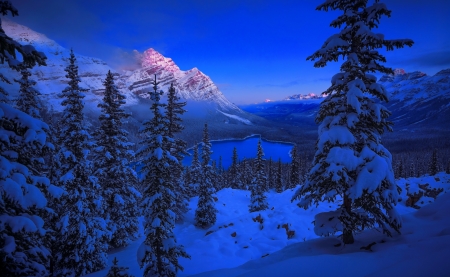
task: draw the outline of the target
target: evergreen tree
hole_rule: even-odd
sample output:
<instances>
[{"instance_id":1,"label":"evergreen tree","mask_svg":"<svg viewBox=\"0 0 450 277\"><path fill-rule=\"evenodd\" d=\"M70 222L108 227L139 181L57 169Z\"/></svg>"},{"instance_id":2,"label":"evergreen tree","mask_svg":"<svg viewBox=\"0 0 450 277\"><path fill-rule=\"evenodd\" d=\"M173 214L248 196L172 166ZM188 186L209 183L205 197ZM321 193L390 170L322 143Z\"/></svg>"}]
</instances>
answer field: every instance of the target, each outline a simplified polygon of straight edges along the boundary
<instances>
[{"instance_id":1,"label":"evergreen tree","mask_svg":"<svg viewBox=\"0 0 450 277\"><path fill-rule=\"evenodd\" d=\"M18 154L18 161L19 163L28 165L29 170L35 174L41 174L46 171L50 173L46 177L50 179L50 184L54 184L58 182L53 177L51 170L52 161L55 154L55 134L52 130L51 124L44 132L46 137L46 143L40 148L25 142L17 145L16 150ZM37 82L29 78L32 75L27 67L20 67L21 79L13 79L20 85L19 96L16 102L16 107L22 111L36 119L43 120L40 113L43 109L42 103L39 97L42 94L33 87ZM55 252L56 246L56 242L55 237L57 217L56 208L59 203L59 199L62 194L62 190L56 195L48 190L47 186L38 186L47 198L47 208L38 213L44 220L44 225L47 229L43 240L45 245L51 252ZM54 257L50 254L49 259L49 273L53 274ZM44 162L47 160L47 164Z\"/></svg>"},{"instance_id":2,"label":"evergreen tree","mask_svg":"<svg viewBox=\"0 0 450 277\"><path fill-rule=\"evenodd\" d=\"M40 119L41 117L39 112L42 108L41 102L39 96L42 94L32 86L36 85L36 81L28 78L32 75L31 74L28 68L21 68L20 72L22 79L14 79L20 86L19 92L19 96L17 100L16 107L20 110L26 113L35 118Z\"/></svg>"},{"instance_id":3,"label":"evergreen tree","mask_svg":"<svg viewBox=\"0 0 450 277\"><path fill-rule=\"evenodd\" d=\"M266 198L265 192L267 191L267 178L265 172L263 156L264 156L263 150L261 144L261 140L259 140L257 147L257 156L254 163L255 165L255 176L250 186L251 196L249 208L249 211L252 212L264 210L268 208L268 204Z\"/></svg>"},{"instance_id":4,"label":"evergreen tree","mask_svg":"<svg viewBox=\"0 0 450 277\"><path fill-rule=\"evenodd\" d=\"M401 159L398 164L398 176L399 178L403 177L403 163Z\"/></svg>"},{"instance_id":5,"label":"evergreen tree","mask_svg":"<svg viewBox=\"0 0 450 277\"><path fill-rule=\"evenodd\" d=\"M162 91L158 93L158 83L156 77L152 82L154 90L150 93L152 104L150 109L153 115L153 118L144 122L141 132L145 137L141 143L142 147L137 152L142 161L142 167L141 171L143 184L145 188L142 204L142 209L145 221L144 228L146 237L144 241L138 249L138 259L140 266L144 268L144 276L176 276L178 270L183 270L183 268L178 261L179 256L187 258L190 256L184 251L183 246L178 245L173 231L175 224L175 214L172 210L176 200L175 196L176 184L173 183L172 172L170 164L178 160L171 154L172 139L167 135L168 131L167 128L168 124L163 112L165 105L160 102L160 98Z\"/></svg>"},{"instance_id":6,"label":"evergreen tree","mask_svg":"<svg viewBox=\"0 0 450 277\"><path fill-rule=\"evenodd\" d=\"M216 167L215 174L216 175L215 180L215 185L216 191L218 191L224 188L225 188L225 177L223 173L222 156L219 156L219 160Z\"/></svg>"},{"instance_id":7,"label":"evergreen tree","mask_svg":"<svg viewBox=\"0 0 450 277\"><path fill-rule=\"evenodd\" d=\"M340 68L340 72L333 76L330 86L323 94L328 96L321 104L316 120L319 124L319 133L314 160L314 166L309 173L308 181L295 193L293 200L302 198L299 205L305 208L324 200L334 202L337 196L342 197L343 203L337 211L330 213L337 214L342 225L343 241L347 245L354 242L353 233L379 225L385 234L391 235L391 229L399 232L401 225L401 219L394 209L399 197L392 167L392 158L390 153L381 143L381 135L387 128L390 132L392 123L387 120L390 113L380 102L388 100L388 95L383 86L377 83L377 79L372 73L392 74L393 70L382 65L386 60L376 49L384 47L388 50L413 45L413 40L386 40L383 35L374 33L372 29L377 28L381 17L390 16L391 12L377 0L369 6L367 0L330 0L318 6L316 10L342 10L343 14L331 23L331 27L340 28L340 32L328 38L320 49L306 59L316 61L314 67L325 67L329 62L336 61L341 57L345 60ZM325 224L316 219L315 225Z\"/></svg>"},{"instance_id":8,"label":"evergreen tree","mask_svg":"<svg viewBox=\"0 0 450 277\"><path fill-rule=\"evenodd\" d=\"M275 188L274 183L275 183L273 179L274 179L273 168L273 164L272 157L270 157L268 162L267 169L267 188L270 190Z\"/></svg>"},{"instance_id":9,"label":"evergreen tree","mask_svg":"<svg viewBox=\"0 0 450 277\"><path fill-rule=\"evenodd\" d=\"M300 167L298 159L297 151L297 147L294 145L291 152L291 156L292 162L291 160L290 175L289 177L290 181L290 188L295 188L300 182Z\"/></svg>"},{"instance_id":10,"label":"evergreen tree","mask_svg":"<svg viewBox=\"0 0 450 277\"><path fill-rule=\"evenodd\" d=\"M198 144L194 144L196 145L193 148L193 156L190 167L188 169L189 176L188 180L189 194L191 196L198 195L198 190L201 178L201 165L199 159L198 148Z\"/></svg>"},{"instance_id":11,"label":"evergreen tree","mask_svg":"<svg viewBox=\"0 0 450 277\"><path fill-rule=\"evenodd\" d=\"M238 176L240 176L241 182L241 189L245 190L249 189L249 185L250 186L253 179L253 170L251 164L251 162L244 157L244 158L241 163L240 162L238 169L239 169L238 173L239 172Z\"/></svg>"},{"instance_id":12,"label":"evergreen tree","mask_svg":"<svg viewBox=\"0 0 450 277\"><path fill-rule=\"evenodd\" d=\"M413 161L411 161L410 166L409 173L409 177L416 177L416 167Z\"/></svg>"},{"instance_id":13,"label":"evergreen tree","mask_svg":"<svg viewBox=\"0 0 450 277\"><path fill-rule=\"evenodd\" d=\"M437 154L437 149L434 149L432 153L432 156L429 171L432 176L436 175L439 171L438 161Z\"/></svg>"},{"instance_id":14,"label":"evergreen tree","mask_svg":"<svg viewBox=\"0 0 450 277\"><path fill-rule=\"evenodd\" d=\"M0 262L0 276L48 276L50 252L45 242L44 234L49 231L44 222L43 217L49 209L47 205L48 197L56 198L62 193L60 189L50 184L49 180L41 172L37 172L31 156L26 156L22 148L33 149L33 159L42 160L42 149L48 144L47 139L48 125L32 115L11 106L8 92L0 86ZM46 58L44 54L36 51L31 45L23 46L6 35L1 27L0 20L0 64L8 63L9 68L17 71L26 70L37 65L45 65ZM9 1L0 1L0 14L5 15L9 13L13 16L17 16L18 12ZM0 82L12 84L7 78L0 73ZM22 61L16 60L16 53L21 53Z\"/></svg>"},{"instance_id":15,"label":"evergreen tree","mask_svg":"<svg viewBox=\"0 0 450 277\"><path fill-rule=\"evenodd\" d=\"M202 146L201 177L199 189L199 196L197 208L195 212L195 225L201 228L206 228L212 225L216 222L216 216L217 210L215 209L213 195L215 193L215 189L212 180L213 174L212 169L210 164L210 158L212 153L211 148L211 144L209 138L207 125L206 122L204 128Z\"/></svg>"},{"instance_id":16,"label":"evergreen tree","mask_svg":"<svg viewBox=\"0 0 450 277\"><path fill-rule=\"evenodd\" d=\"M180 98L177 94L175 88L172 83L168 91L167 98L167 103L165 111L165 116L167 119L167 135L173 140L171 143L171 152L172 156L176 157L177 161L171 163L173 183L176 184L175 191L176 195L175 196L176 200L173 209L176 215L176 220L180 222L183 218L183 216L188 210L189 200L189 196L182 177L183 169L182 161L184 156L188 154L186 150L187 143L181 139L174 137L181 132L185 127L181 124L182 120L181 116L187 111L183 107L188 103L180 101Z\"/></svg>"},{"instance_id":17,"label":"evergreen tree","mask_svg":"<svg viewBox=\"0 0 450 277\"><path fill-rule=\"evenodd\" d=\"M218 168L218 171L221 175L223 172L223 165L222 156L219 156L219 160L217 168Z\"/></svg>"},{"instance_id":18,"label":"evergreen tree","mask_svg":"<svg viewBox=\"0 0 450 277\"><path fill-rule=\"evenodd\" d=\"M229 168L228 173L228 187L235 189L242 189L242 183L240 173L239 175L238 155L236 147L234 147L233 150L232 159L232 163Z\"/></svg>"},{"instance_id":19,"label":"evergreen tree","mask_svg":"<svg viewBox=\"0 0 450 277\"><path fill-rule=\"evenodd\" d=\"M279 193L283 192L284 188L282 178L282 168L281 157L278 162L277 170L275 180L275 184L276 192Z\"/></svg>"},{"instance_id":20,"label":"evergreen tree","mask_svg":"<svg viewBox=\"0 0 450 277\"><path fill-rule=\"evenodd\" d=\"M134 153L131 149L134 143L130 143L127 138L127 132L122 128L122 122L131 115L127 113L120 107L125 104L125 96L119 92L115 84L113 75L109 70L103 83L105 88L103 100L97 106L102 110L99 118L100 126L94 133L96 144L94 151L94 162L95 174L101 187L102 196L104 200L104 217L108 224L108 229L113 233L109 242L113 248L125 246L138 236L139 223L138 218L139 214L138 203L141 194L136 190L137 178L136 173L128 165L130 160L134 158Z\"/></svg>"},{"instance_id":21,"label":"evergreen tree","mask_svg":"<svg viewBox=\"0 0 450 277\"><path fill-rule=\"evenodd\" d=\"M446 172L448 174L450 174L450 159L447 163Z\"/></svg>"},{"instance_id":22,"label":"evergreen tree","mask_svg":"<svg viewBox=\"0 0 450 277\"><path fill-rule=\"evenodd\" d=\"M128 269L128 267L124 267L118 266L118 261L117 257L114 257L113 264L107 274L106 277L131 277L133 276L127 273Z\"/></svg>"},{"instance_id":23,"label":"evergreen tree","mask_svg":"<svg viewBox=\"0 0 450 277\"><path fill-rule=\"evenodd\" d=\"M65 68L66 76L69 80L68 85L60 95L63 99L61 104L64 108L60 123L61 128L59 137L61 148L57 155L59 166L59 185L68 192L63 196L59 211L60 219L58 223L60 230L57 241L64 242L64 247L60 247L56 256L56 272L58 276L84 275L105 268L107 264L107 249L106 238L109 234L106 229L106 223L103 217L103 208L100 187L93 173L92 163L87 157L92 147L92 139L85 126L83 110L84 106L83 100L86 89L79 87L80 80L74 52L70 52L69 65Z\"/></svg>"}]
</instances>

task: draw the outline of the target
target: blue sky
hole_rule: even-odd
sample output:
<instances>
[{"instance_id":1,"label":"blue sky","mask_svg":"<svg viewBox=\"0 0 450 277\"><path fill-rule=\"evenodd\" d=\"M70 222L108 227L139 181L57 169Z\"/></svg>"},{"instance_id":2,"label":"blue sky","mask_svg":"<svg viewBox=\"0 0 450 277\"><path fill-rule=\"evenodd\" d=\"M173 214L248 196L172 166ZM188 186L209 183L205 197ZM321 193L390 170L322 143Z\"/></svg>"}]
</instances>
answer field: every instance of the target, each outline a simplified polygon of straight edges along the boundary
<instances>
[{"instance_id":1,"label":"blue sky","mask_svg":"<svg viewBox=\"0 0 450 277\"><path fill-rule=\"evenodd\" d=\"M320 69L314 68L312 63L305 58L318 49L329 36L337 31L328 25L339 13L315 11L315 7L324 1L301 0L293 1L280 0L276 1L253 0L247 1L183 1L179 0L151 1L80 0L72 1L51 0L41 1L12 0L20 15L12 19L46 35L65 47L73 47L76 53L100 58L117 67L127 67L134 64L133 49L142 52L151 47L174 60L183 71L196 67L212 78L228 99L237 104L260 102L267 98L277 100L293 94L320 93L329 86L331 76L338 71L339 63ZM445 68L450 68L450 1L426 0L386 0L387 7L392 10L392 16L381 21L379 32L385 34L386 39L411 38L416 44L410 49L406 48L387 53L387 66L413 71L419 70L431 75Z\"/></svg>"}]
</instances>

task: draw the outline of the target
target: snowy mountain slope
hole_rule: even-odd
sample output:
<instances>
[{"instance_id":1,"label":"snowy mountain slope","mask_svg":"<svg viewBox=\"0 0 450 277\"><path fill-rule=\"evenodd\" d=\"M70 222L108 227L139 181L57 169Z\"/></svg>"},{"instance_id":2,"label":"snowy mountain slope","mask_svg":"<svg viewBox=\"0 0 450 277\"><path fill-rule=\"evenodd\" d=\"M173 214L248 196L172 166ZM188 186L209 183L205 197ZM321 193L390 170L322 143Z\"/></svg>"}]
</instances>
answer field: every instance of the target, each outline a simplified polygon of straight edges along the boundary
<instances>
[{"instance_id":1,"label":"snowy mountain slope","mask_svg":"<svg viewBox=\"0 0 450 277\"><path fill-rule=\"evenodd\" d=\"M216 103L221 110L240 112L240 109L234 104L227 100L210 78L195 67L192 69L185 71L180 70L178 66L174 63L172 59L164 57L152 47L144 52L141 58L141 68L124 74L119 77L122 85L122 89L126 89L142 97L147 97L145 91L151 88L151 82L156 74L158 80L162 80L160 86L165 92L172 83L182 98L200 101L210 101Z\"/></svg>"},{"instance_id":2,"label":"snowy mountain slope","mask_svg":"<svg viewBox=\"0 0 450 277\"><path fill-rule=\"evenodd\" d=\"M96 58L76 55L81 81L80 86L88 88L85 99L85 111L91 124L96 125L98 116L98 110L97 105L103 96L103 81L109 69L116 75L116 84L121 92L126 96L126 104L124 108L132 114L128 124L132 133L136 133L143 120L148 119L150 102L146 93L151 87L150 82L156 74L162 90L167 93L168 88L172 82L180 96L188 102L186 108L188 112L183 115L183 124L187 127L181 136L190 146L201 140L201 133L204 123L208 123L212 139L231 138L242 138L255 133L263 134L271 131L273 123L267 121L257 116L243 111L227 99L209 77L196 68L185 71L180 70L173 60L163 56L155 50L150 48L141 55L141 67L132 71L116 71L103 61ZM66 73L64 70L67 65L70 51L44 35L11 21L3 21L2 25L6 34L23 44L32 44L37 50L45 53L48 59L47 66L36 67L32 69L32 78L37 81L36 88L43 94L41 97L48 108L57 111L62 111L61 100L58 95L67 85ZM0 71L11 80L20 78L17 72L13 72L4 65L0 65ZM5 86L13 98L18 92L19 88L16 82ZM290 135L283 131L282 136L286 137ZM137 143L137 134L133 140ZM164 94L162 101L165 101Z\"/></svg>"},{"instance_id":3,"label":"snowy mountain slope","mask_svg":"<svg viewBox=\"0 0 450 277\"><path fill-rule=\"evenodd\" d=\"M396 69L394 76L383 76L379 81L391 94L390 101L387 106L392 113L391 119L398 128L403 128L412 129L416 127L425 127L448 128L450 125L450 69L441 70L433 76L429 76L419 71L408 73L401 69Z\"/></svg>"},{"instance_id":4,"label":"snowy mountain slope","mask_svg":"<svg viewBox=\"0 0 450 277\"><path fill-rule=\"evenodd\" d=\"M333 247L341 241L335 238L318 238L313 229L314 214L332 209L340 203L322 203L318 207L305 211L289 201L295 190L288 190L279 194L272 191L268 193L269 210L249 214L250 193L244 190L223 189L216 194L217 198L216 207L218 211L216 224L207 230L194 227L194 215L198 197L191 198L189 205L190 209L184 223L176 225L175 232L178 242L185 246L187 252L191 255L192 259L181 259L180 263L185 269L179 276L189 276L196 273L202 276L278 276L299 276L300 271L306 276L364 276L369 274L386 273L377 276L394 276L390 273L413 272L412 276L423 276L426 272L439 273L443 265L445 270L450 270L447 264L440 265L441 257L450 255L450 217L447 212L450 204L450 174L439 173L435 176L426 176L398 180L398 184L402 189L401 200L397 207L404 221L403 235L387 238L377 231L370 230L356 236L355 245ZM127 248L115 250L109 254L110 264L116 256L119 260L119 264L130 267L129 272L137 276L143 275L136 262L136 252L142 237ZM420 190L426 183L430 189L438 188L443 190L434 202L434 198L424 196L417 201L423 206L419 211L406 205L409 197ZM359 249L374 241L378 243L372 247L373 252ZM105 276L107 269L88 275L89 276ZM339 274L338 264L344 264L339 269L349 268ZM289 239L287 230L294 236ZM412 267L405 269L411 260ZM354 268L353 263L362 265ZM428 276L445 276L432 274ZM441 266L434 269L435 264ZM316 266L323 264L328 266Z\"/></svg>"},{"instance_id":5,"label":"snowy mountain slope","mask_svg":"<svg viewBox=\"0 0 450 277\"><path fill-rule=\"evenodd\" d=\"M33 77L37 82L36 88L43 94L43 99L52 106L56 110L61 110L60 101L57 95L67 86L66 72L64 70L68 63L68 59L70 50L62 47L54 41L48 38L43 34L38 33L22 25L9 21L2 21L2 26L6 34L15 40L22 44L31 44L39 51L44 52L47 57L47 66L34 67L32 70ZM76 55L81 81L80 86L90 89L86 94L85 100L87 104L87 108L93 108L98 102L102 98L102 94L98 94L98 89L102 88L102 81L105 77L108 70L115 71L104 62L95 58L80 55ZM7 76L11 76L10 80L18 77L10 75L15 73L8 70L5 65L0 65L0 71ZM138 102L129 92L127 95L127 104L130 105ZM13 88L8 91L14 92L18 90ZM12 85L16 88L16 83Z\"/></svg>"},{"instance_id":6,"label":"snowy mountain slope","mask_svg":"<svg viewBox=\"0 0 450 277\"><path fill-rule=\"evenodd\" d=\"M379 79L379 83L383 85L390 94L390 101L385 105L392 113L390 120L394 122L394 130L413 130L422 128L427 129L433 128L449 130L450 122L450 69L441 70L433 76L429 76L419 71L408 73L401 69L396 69L394 75L390 76L383 76ZM320 104L323 98L311 94L305 95L298 94L285 98L285 100L280 101L243 106L240 107L246 111L270 120L287 123L294 125L316 126L314 120Z\"/></svg>"},{"instance_id":7,"label":"snowy mountain slope","mask_svg":"<svg viewBox=\"0 0 450 277\"><path fill-rule=\"evenodd\" d=\"M103 88L102 81L108 70L115 72L119 89L127 98L127 106L139 104L139 98L148 98L147 92L151 87L150 83L156 73L158 81L161 81L160 87L165 93L172 82L181 97L187 100L204 101L214 103L217 109L245 117L245 113L227 99L209 77L196 68L185 71L180 70L172 59L164 57L154 49L150 48L141 55L141 68L133 71L117 72L100 59L80 55L76 55L81 79L80 85L90 89L85 98L86 102L97 102L102 96ZM47 66L37 67L32 70L33 76L37 82L37 89L45 95L44 99L55 105L56 110L60 110L57 94L66 86L65 69L70 50L64 48L49 38L26 27L11 21L3 21L2 25L5 33L20 43L33 45L37 50L45 53L47 57ZM4 65L0 70L10 76Z\"/></svg>"}]
</instances>

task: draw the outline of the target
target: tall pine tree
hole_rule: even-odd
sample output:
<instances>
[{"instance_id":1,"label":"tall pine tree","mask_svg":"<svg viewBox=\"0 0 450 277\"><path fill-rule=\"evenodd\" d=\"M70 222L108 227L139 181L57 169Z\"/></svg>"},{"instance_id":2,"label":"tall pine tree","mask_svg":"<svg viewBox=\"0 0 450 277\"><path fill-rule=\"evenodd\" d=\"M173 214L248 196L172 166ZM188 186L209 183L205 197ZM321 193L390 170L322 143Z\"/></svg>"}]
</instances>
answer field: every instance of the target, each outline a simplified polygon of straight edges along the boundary
<instances>
[{"instance_id":1,"label":"tall pine tree","mask_svg":"<svg viewBox=\"0 0 450 277\"><path fill-rule=\"evenodd\" d=\"M38 172L33 161L42 159L41 151L47 143L48 125L26 111L21 111L11 106L8 92L0 86L0 276L48 276L50 252L44 241L44 235L48 230L42 217L48 208L46 195L56 197L61 194L61 190L51 185L48 179ZM0 20L0 64L7 63L10 68L17 71L26 71L36 65L45 65L46 56L38 52L30 45L23 46L6 35L1 27ZM0 14L5 15L9 13L13 16L17 16L18 12L9 1L0 1ZM0 82L11 84L9 80L0 73ZM34 150L33 156L25 155L24 148ZM17 53L22 54L22 62L15 58ZM32 87L31 82L26 85Z\"/></svg>"},{"instance_id":2,"label":"tall pine tree","mask_svg":"<svg viewBox=\"0 0 450 277\"><path fill-rule=\"evenodd\" d=\"M145 137L141 143L142 147L138 150L138 155L142 160L143 165L141 170L144 189L142 205L142 209L145 221L144 228L146 237L138 251L138 259L140 266L144 268L144 276L176 276L178 270L183 270L183 267L178 263L178 257L190 257L184 250L183 246L178 245L173 231L175 224L175 213L172 211L176 201L175 193L177 185L173 183L172 173L170 165L178 160L171 154L171 148L173 140L168 136L167 121L163 114L165 105L160 102L160 97L162 93L158 91L158 83L155 76L154 82L152 81L153 89L150 93L152 104L150 109L154 117L144 123L141 132Z\"/></svg>"},{"instance_id":3,"label":"tall pine tree","mask_svg":"<svg viewBox=\"0 0 450 277\"><path fill-rule=\"evenodd\" d=\"M239 166L238 161L239 163L237 149L235 146L233 149L232 158L232 162L228 170L228 185L230 188L237 189L242 189L242 182L239 170Z\"/></svg>"},{"instance_id":4,"label":"tall pine tree","mask_svg":"<svg viewBox=\"0 0 450 277\"><path fill-rule=\"evenodd\" d=\"M324 67L330 62L337 61L340 57L344 59L339 72L331 79L331 85L323 94L328 96L321 104L316 120L319 124L319 133L314 160L314 167L310 170L307 182L295 194L292 200L301 199L300 206L306 208L321 201L335 201L337 197L342 197L344 203L332 215L337 215L342 225L343 241L347 245L354 242L353 234L366 228L379 226L387 235L391 235L391 230L400 231L401 218L394 209L399 197L392 167L392 158L390 153L381 143L381 136L385 130L392 131L391 124L387 119L390 113L380 102L388 100L388 94L384 87L376 82L377 78L372 73L392 74L393 70L382 65L387 60L376 49L385 47L387 51L412 45L413 41L407 39L399 40L386 40L383 35L374 33L373 29L377 28L380 20L384 16L390 16L391 12L377 0L370 4L368 0L330 0L318 6L316 10L340 10L344 13L330 23L331 27L340 28L339 32L326 40L321 49L306 59L316 61L314 67ZM317 219L327 216L316 217L315 225L327 224Z\"/></svg>"},{"instance_id":5,"label":"tall pine tree","mask_svg":"<svg viewBox=\"0 0 450 277\"><path fill-rule=\"evenodd\" d=\"M291 160L290 174L289 178L290 188L295 188L300 182L300 167L297 152L297 147L294 145L291 152L291 156L292 162Z\"/></svg>"},{"instance_id":6,"label":"tall pine tree","mask_svg":"<svg viewBox=\"0 0 450 277\"><path fill-rule=\"evenodd\" d=\"M180 101L180 98L177 94L175 88L172 83L168 91L167 98L167 105L165 111L165 116L167 120L167 134L172 140L170 149L172 156L176 157L177 161L171 163L172 171L173 183L177 185L175 186L176 200L173 209L176 215L176 220L179 221L183 219L183 215L188 211L189 198L183 177L183 168L182 161L184 156L188 154L186 150L187 144L184 140L176 137L177 134L181 133L184 128L185 127L181 124L182 120L181 116L187 111L183 107L188 103Z\"/></svg>"},{"instance_id":7,"label":"tall pine tree","mask_svg":"<svg viewBox=\"0 0 450 277\"><path fill-rule=\"evenodd\" d=\"M252 212L264 210L268 208L268 204L266 198L265 192L267 191L267 178L265 173L265 169L263 157L264 155L261 143L259 139L257 147L257 155L254 162L255 166L254 174L255 173L253 180L250 185L251 196L249 208L249 211Z\"/></svg>"},{"instance_id":8,"label":"tall pine tree","mask_svg":"<svg viewBox=\"0 0 450 277\"><path fill-rule=\"evenodd\" d=\"M198 145L199 144L195 144L193 148L193 157L190 165L187 171L188 171L188 176L187 180L188 184L188 194L189 196L193 196L198 195L198 190L201 178L201 166L199 158Z\"/></svg>"},{"instance_id":9,"label":"tall pine tree","mask_svg":"<svg viewBox=\"0 0 450 277\"><path fill-rule=\"evenodd\" d=\"M213 196L215 192L214 184L212 183L213 175L213 170L210 164L210 158L212 153L211 148L211 143L209 139L207 124L205 123L203 134L202 149L201 173L201 178L199 186L199 196L197 208L195 212L195 225L201 228L206 228L212 225L216 222L216 215L217 211L215 207Z\"/></svg>"},{"instance_id":10,"label":"tall pine tree","mask_svg":"<svg viewBox=\"0 0 450 277\"><path fill-rule=\"evenodd\" d=\"M60 232L58 236L58 242L64 242L64 247L60 247L56 257L56 275L61 276L84 275L105 268L107 264L107 249L106 238L109 234L106 229L106 223L103 217L103 206L100 187L96 179L93 175L93 166L88 157L92 147L92 139L86 127L83 110L84 106L83 100L86 89L79 87L80 80L74 52L70 52L69 65L65 68L66 76L69 80L68 85L60 95L63 99L61 104L64 108L60 123L61 128L59 139L61 148L57 155L59 163L59 185L68 192L62 198L59 213L60 217L59 224Z\"/></svg>"},{"instance_id":11,"label":"tall pine tree","mask_svg":"<svg viewBox=\"0 0 450 277\"><path fill-rule=\"evenodd\" d=\"M284 189L282 177L282 167L281 158L280 158L277 164L277 171L275 177L275 189L277 193L280 193L284 191Z\"/></svg>"},{"instance_id":12,"label":"tall pine tree","mask_svg":"<svg viewBox=\"0 0 450 277\"><path fill-rule=\"evenodd\" d=\"M429 171L430 175L434 176L435 175L439 172L438 158L437 155L437 149L433 149Z\"/></svg>"},{"instance_id":13,"label":"tall pine tree","mask_svg":"<svg viewBox=\"0 0 450 277\"><path fill-rule=\"evenodd\" d=\"M121 128L124 120L130 116L121 107L125 102L125 96L119 92L115 84L113 75L109 70L103 83L105 88L103 101L97 105L102 110L99 118L100 126L94 133L96 144L94 151L94 162L95 174L102 189L101 190L104 201L104 208L105 212L104 217L107 221L109 230L113 233L109 242L112 247L120 247L128 245L132 239L137 238L139 226L138 216L139 216L138 202L141 195L136 189L137 179L136 173L128 165L130 160L134 158L134 153L131 149L134 143L130 143L127 138L127 132Z\"/></svg>"}]
</instances>

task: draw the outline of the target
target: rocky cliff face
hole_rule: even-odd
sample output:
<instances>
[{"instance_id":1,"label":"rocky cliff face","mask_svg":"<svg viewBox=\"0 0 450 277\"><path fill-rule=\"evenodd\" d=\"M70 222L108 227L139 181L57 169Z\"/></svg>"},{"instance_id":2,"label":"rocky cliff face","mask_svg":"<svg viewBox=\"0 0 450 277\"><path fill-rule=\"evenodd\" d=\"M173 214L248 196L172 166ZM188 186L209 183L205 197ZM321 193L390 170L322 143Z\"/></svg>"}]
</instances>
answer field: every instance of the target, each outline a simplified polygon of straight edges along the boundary
<instances>
[{"instance_id":1,"label":"rocky cliff face","mask_svg":"<svg viewBox=\"0 0 450 277\"><path fill-rule=\"evenodd\" d=\"M141 68L124 74L119 77L123 85L122 89L127 89L135 95L144 98L148 97L147 91L151 88L151 82L156 74L158 80L161 81L160 87L165 92L172 83L182 98L200 101L207 101L216 103L221 110L230 111L240 111L240 109L225 98L225 97L209 77L196 68L185 71L180 70L178 66L174 63L172 59L165 57L151 47L144 52L141 58Z\"/></svg>"}]
</instances>

